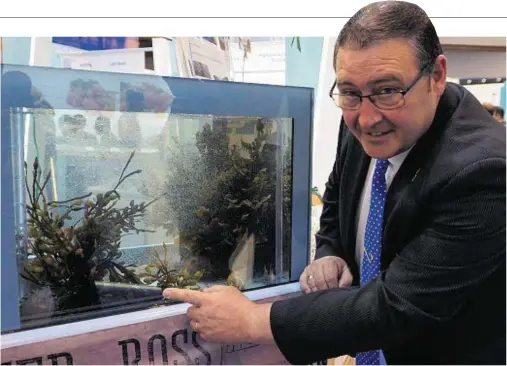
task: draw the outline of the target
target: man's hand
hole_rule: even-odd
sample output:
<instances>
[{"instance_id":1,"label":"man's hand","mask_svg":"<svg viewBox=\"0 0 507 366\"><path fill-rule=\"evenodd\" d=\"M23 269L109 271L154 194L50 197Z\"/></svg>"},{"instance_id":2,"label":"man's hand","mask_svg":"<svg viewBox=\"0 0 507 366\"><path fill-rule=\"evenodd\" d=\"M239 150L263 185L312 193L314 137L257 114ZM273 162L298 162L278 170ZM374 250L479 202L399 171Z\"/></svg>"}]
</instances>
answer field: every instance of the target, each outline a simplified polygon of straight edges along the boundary
<instances>
[{"instance_id":1,"label":"man's hand","mask_svg":"<svg viewBox=\"0 0 507 366\"><path fill-rule=\"evenodd\" d=\"M178 300L192 304L187 311L191 327L200 334L203 339L207 341L221 343L244 343L248 342L261 343L273 343L274 341L271 331L270 316L271 304L257 304L251 301L237 289L231 286L215 286L201 291L168 288L163 291L163 296L170 299Z\"/></svg>"},{"instance_id":2,"label":"man's hand","mask_svg":"<svg viewBox=\"0 0 507 366\"><path fill-rule=\"evenodd\" d=\"M306 267L300 277L300 283L302 291L307 294L310 293L331 288L344 287L349 287L352 283L353 277L346 263L342 258L333 256L327 256L314 261Z\"/></svg>"}]
</instances>

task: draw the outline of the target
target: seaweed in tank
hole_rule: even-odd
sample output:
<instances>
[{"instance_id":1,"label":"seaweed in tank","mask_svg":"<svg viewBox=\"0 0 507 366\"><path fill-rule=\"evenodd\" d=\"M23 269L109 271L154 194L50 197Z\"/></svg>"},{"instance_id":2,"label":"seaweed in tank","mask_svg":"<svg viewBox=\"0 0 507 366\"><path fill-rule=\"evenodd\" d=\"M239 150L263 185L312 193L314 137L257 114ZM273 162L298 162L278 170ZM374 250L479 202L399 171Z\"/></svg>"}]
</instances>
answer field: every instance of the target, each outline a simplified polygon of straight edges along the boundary
<instances>
[{"instance_id":1,"label":"seaweed in tank","mask_svg":"<svg viewBox=\"0 0 507 366\"><path fill-rule=\"evenodd\" d=\"M163 243L164 256L162 258L156 249L152 249L152 253L154 260L154 262L145 266L144 271L140 276L142 282L150 285L155 284L162 289L169 288L186 288L197 289L201 288L198 284L203 275L202 271L197 271L192 274L189 272L188 268L178 269L172 268L171 264L168 257L167 244Z\"/></svg>"},{"instance_id":2,"label":"seaweed in tank","mask_svg":"<svg viewBox=\"0 0 507 366\"><path fill-rule=\"evenodd\" d=\"M91 200L92 193L63 201L49 201L44 192L50 180L50 173L42 180L42 170L36 157L34 162L31 186L28 180L28 167L25 162L25 184L29 202L26 206L28 221L27 259L21 276L35 285L36 289L24 298L22 306L26 315L35 315L36 309L28 309L30 303L33 307L33 299L45 293L46 308L61 311L101 304L95 282L107 279L111 282L141 284L140 279L135 273L120 262L121 253L119 249L123 235L132 232L138 233L145 230L136 228L136 224L145 211L155 200L145 203L135 204L133 200L128 207L115 208L120 198L119 187L128 178L141 173L141 169L126 173L128 167L134 156L135 150L130 156L114 188L104 193L99 193ZM76 223L70 224L73 215L83 215Z\"/></svg>"},{"instance_id":3,"label":"seaweed in tank","mask_svg":"<svg viewBox=\"0 0 507 366\"><path fill-rule=\"evenodd\" d=\"M168 163L167 176L157 211L162 221L158 223L177 236L180 243L186 245L181 251L183 261L192 262L198 269L206 269L206 280L225 280L231 273L230 258L247 233L255 233L254 277L261 277L274 272L275 266L276 214L276 175L283 174L283 189L284 261L286 266L290 256L290 212L292 183L290 146L286 146L285 156L286 164L277 171L276 154L277 145L269 144L268 140L272 135L274 122L269 119L260 118L246 122L255 124L252 142L246 142L241 139L240 143L231 145L227 127L229 120L224 118L216 118L212 129L209 123L196 136L196 149L188 149L176 140L171 148L171 152Z\"/></svg>"}]
</instances>

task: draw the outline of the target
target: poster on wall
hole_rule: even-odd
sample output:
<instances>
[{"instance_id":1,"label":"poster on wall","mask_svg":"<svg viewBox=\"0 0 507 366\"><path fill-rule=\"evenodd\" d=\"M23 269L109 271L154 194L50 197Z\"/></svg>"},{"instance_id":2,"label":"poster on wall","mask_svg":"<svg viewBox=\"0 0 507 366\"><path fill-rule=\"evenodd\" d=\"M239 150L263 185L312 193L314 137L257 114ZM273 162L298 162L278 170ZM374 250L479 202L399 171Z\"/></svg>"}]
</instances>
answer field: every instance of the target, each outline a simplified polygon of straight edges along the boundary
<instances>
[{"instance_id":1,"label":"poster on wall","mask_svg":"<svg viewBox=\"0 0 507 366\"><path fill-rule=\"evenodd\" d=\"M138 37L52 37L52 42L61 45L83 50L90 51L109 50L113 49L136 48L139 46L139 41Z\"/></svg>"},{"instance_id":2,"label":"poster on wall","mask_svg":"<svg viewBox=\"0 0 507 366\"><path fill-rule=\"evenodd\" d=\"M227 37L177 37L175 44L175 50L178 66L179 76L216 80L230 80L231 70L229 48L229 41Z\"/></svg>"},{"instance_id":3,"label":"poster on wall","mask_svg":"<svg viewBox=\"0 0 507 366\"><path fill-rule=\"evenodd\" d=\"M231 54L233 77L235 81L271 84L280 85L285 85L286 54L284 37L249 37L250 46L246 53L241 39L237 37L231 40Z\"/></svg>"}]
</instances>

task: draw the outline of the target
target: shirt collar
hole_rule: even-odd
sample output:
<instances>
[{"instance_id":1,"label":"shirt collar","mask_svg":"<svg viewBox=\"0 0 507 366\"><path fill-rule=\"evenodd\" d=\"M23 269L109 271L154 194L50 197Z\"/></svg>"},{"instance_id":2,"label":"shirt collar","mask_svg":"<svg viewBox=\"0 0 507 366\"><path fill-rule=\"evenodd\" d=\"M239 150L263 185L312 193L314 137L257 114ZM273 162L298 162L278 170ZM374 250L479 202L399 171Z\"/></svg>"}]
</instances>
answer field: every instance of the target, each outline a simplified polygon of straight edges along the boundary
<instances>
[{"instance_id":1,"label":"shirt collar","mask_svg":"<svg viewBox=\"0 0 507 366\"><path fill-rule=\"evenodd\" d=\"M393 167L395 170L399 169L405 159L413 147L412 147L399 154L388 159L390 163Z\"/></svg>"}]
</instances>

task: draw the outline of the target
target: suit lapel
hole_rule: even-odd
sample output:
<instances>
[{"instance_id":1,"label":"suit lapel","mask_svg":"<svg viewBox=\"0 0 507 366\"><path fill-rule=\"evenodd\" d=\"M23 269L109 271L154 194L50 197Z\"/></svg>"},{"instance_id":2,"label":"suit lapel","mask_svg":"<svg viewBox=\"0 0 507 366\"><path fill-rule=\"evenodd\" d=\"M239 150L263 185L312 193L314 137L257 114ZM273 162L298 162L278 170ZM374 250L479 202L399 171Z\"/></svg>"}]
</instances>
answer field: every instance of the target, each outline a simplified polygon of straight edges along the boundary
<instances>
[{"instance_id":1,"label":"suit lapel","mask_svg":"<svg viewBox=\"0 0 507 366\"><path fill-rule=\"evenodd\" d=\"M423 174L421 174L421 161L416 158L419 150L414 147L408 155L392 181L387 193L384 211L383 230L383 236L381 254L381 270L386 269L388 265L394 258L400 247L406 244L402 238L404 233L413 223L413 214L417 212L418 206L416 202L418 196L420 192L416 189L411 189L417 186L416 182L420 182L419 178L423 178Z\"/></svg>"}]
</instances>

